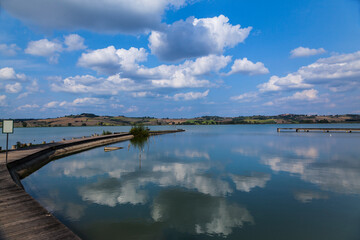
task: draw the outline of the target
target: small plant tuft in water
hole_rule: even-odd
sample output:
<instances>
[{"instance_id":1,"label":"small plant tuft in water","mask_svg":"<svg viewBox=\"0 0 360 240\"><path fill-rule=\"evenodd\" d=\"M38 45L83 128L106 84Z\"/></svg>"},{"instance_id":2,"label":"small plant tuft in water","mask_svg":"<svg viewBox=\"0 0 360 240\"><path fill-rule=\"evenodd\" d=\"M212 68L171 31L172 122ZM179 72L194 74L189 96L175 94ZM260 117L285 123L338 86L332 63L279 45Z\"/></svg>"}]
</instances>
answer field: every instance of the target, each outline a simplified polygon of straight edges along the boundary
<instances>
[{"instance_id":1,"label":"small plant tuft in water","mask_svg":"<svg viewBox=\"0 0 360 240\"><path fill-rule=\"evenodd\" d=\"M103 135L111 135L112 133L113 132L103 130L102 136Z\"/></svg>"},{"instance_id":2,"label":"small plant tuft in water","mask_svg":"<svg viewBox=\"0 0 360 240\"><path fill-rule=\"evenodd\" d=\"M18 149L27 147L27 144L26 143L22 143L19 141L17 141L16 144L16 148Z\"/></svg>"},{"instance_id":3,"label":"small plant tuft in water","mask_svg":"<svg viewBox=\"0 0 360 240\"><path fill-rule=\"evenodd\" d=\"M133 137L135 138L148 138L150 134L149 133L149 129L144 127L143 125L136 125L138 126L133 126L130 131L129 133L135 136Z\"/></svg>"}]
</instances>

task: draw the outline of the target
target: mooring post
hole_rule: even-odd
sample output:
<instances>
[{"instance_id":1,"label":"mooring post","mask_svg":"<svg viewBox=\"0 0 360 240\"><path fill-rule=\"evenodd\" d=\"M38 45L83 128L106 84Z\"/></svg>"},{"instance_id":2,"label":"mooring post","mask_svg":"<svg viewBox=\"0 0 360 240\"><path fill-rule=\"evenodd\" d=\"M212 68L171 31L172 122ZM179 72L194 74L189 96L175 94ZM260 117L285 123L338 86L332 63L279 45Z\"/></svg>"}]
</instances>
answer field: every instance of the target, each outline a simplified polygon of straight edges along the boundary
<instances>
[{"instance_id":1,"label":"mooring post","mask_svg":"<svg viewBox=\"0 0 360 240\"><path fill-rule=\"evenodd\" d=\"M6 120L4 119L2 123L2 132L3 134L7 134L6 141L6 164L7 166L8 158L8 144L9 134L12 134L14 129L14 121L12 120Z\"/></svg>"},{"instance_id":2,"label":"mooring post","mask_svg":"<svg viewBox=\"0 0 360 240\"><path fill-rule=\"evenodd\" d=\"M9 133L7 133L6 147L6 164L7 166L8 158L8 139Z\"/></svg>"}]
</instances>

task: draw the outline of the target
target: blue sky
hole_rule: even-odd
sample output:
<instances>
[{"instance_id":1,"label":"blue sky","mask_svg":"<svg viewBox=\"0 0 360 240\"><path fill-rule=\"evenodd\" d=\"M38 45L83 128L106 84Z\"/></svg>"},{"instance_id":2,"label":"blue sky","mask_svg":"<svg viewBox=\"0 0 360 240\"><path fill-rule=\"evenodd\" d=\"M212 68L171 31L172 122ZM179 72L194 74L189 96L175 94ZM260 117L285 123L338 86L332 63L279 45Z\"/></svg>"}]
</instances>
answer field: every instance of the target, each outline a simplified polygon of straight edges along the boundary
<instances>
[{"instance_id":1,"label":"blue sky","mask_svg":"<svg viewBox=\"0 0 360 240\"><path fill-rule=\"evenodd\" d=\"M272 1L256 0L112 0L100 1L81 0L65 1L32 0L0 0L0 109L2 118L31 118L52 117L89 112L101 115L149 116L160 117L193 117L207 115L231 116L248 115L273 115L285 113L312 114L329 114L360 113L360 1L354 0L276 0Z\"/></svg>"}]
</instances>

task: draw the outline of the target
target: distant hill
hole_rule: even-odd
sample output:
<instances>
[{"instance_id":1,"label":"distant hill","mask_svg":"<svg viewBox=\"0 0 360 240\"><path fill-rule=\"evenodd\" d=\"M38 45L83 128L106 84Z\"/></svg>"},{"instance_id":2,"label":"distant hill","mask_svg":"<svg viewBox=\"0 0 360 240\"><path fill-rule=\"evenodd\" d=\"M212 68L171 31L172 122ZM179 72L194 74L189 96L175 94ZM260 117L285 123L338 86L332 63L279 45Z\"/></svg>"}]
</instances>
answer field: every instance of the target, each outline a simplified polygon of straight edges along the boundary
<instances>
[{"instance_id":1,"label":"distant hill","mask_svg":"<svg viewBox=\"0 0 360 240\"><path fill-rule=\"evenodd\" d=\"M100 116L90 113L83 113L78 115L70 115L56 118L40 119L14 119L15 127L56 127L79 126L127 126L136 124L151 125L206 125L229 124L296 124L319 123L360 123L360 115L356 114L336 115L325 115L327 116L313 115L283 114L275 116L249 116L229 117L209 116L205 116L194 118L184 119L186 118L178 119L164 118L142 117L109 116Z\"/></svg>"}]
</instances>

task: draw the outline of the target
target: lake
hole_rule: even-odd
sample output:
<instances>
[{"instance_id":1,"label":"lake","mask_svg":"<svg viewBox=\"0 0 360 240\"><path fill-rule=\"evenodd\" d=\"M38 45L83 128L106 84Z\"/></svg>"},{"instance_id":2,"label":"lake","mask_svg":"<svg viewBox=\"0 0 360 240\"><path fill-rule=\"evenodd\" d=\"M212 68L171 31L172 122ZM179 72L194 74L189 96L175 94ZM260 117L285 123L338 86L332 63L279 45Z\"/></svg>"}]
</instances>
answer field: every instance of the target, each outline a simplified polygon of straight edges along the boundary
<instances>
[{"instance_id":1,"label":"lake","mask_svg":"<svg viewBox=\"0 0 360 240\"><path fill-rule=\"evenodd\" d=\"M131 145L129 141L110 145L125 147L120 150L107 152L101 147L73 155L51 162L22 181L26 191L74 232L84 239L293 239L360 239L360 133L314 133L276 132L276 127L295 127L295 125L230 125L226 126L179 126L187 132L150 137L143 146ZM113 131L128 131L128 127L71 127L67 128L34 128L14 129L13 141L25 141L59 140L64 137L79 137L108 130ZM325 125L304 125L308 127L345 127L360 128L360 124L346 124ZM171 126L163 127L159 126L152 129L171 129L176 128Z\"/></svg>"}]
</instances>

